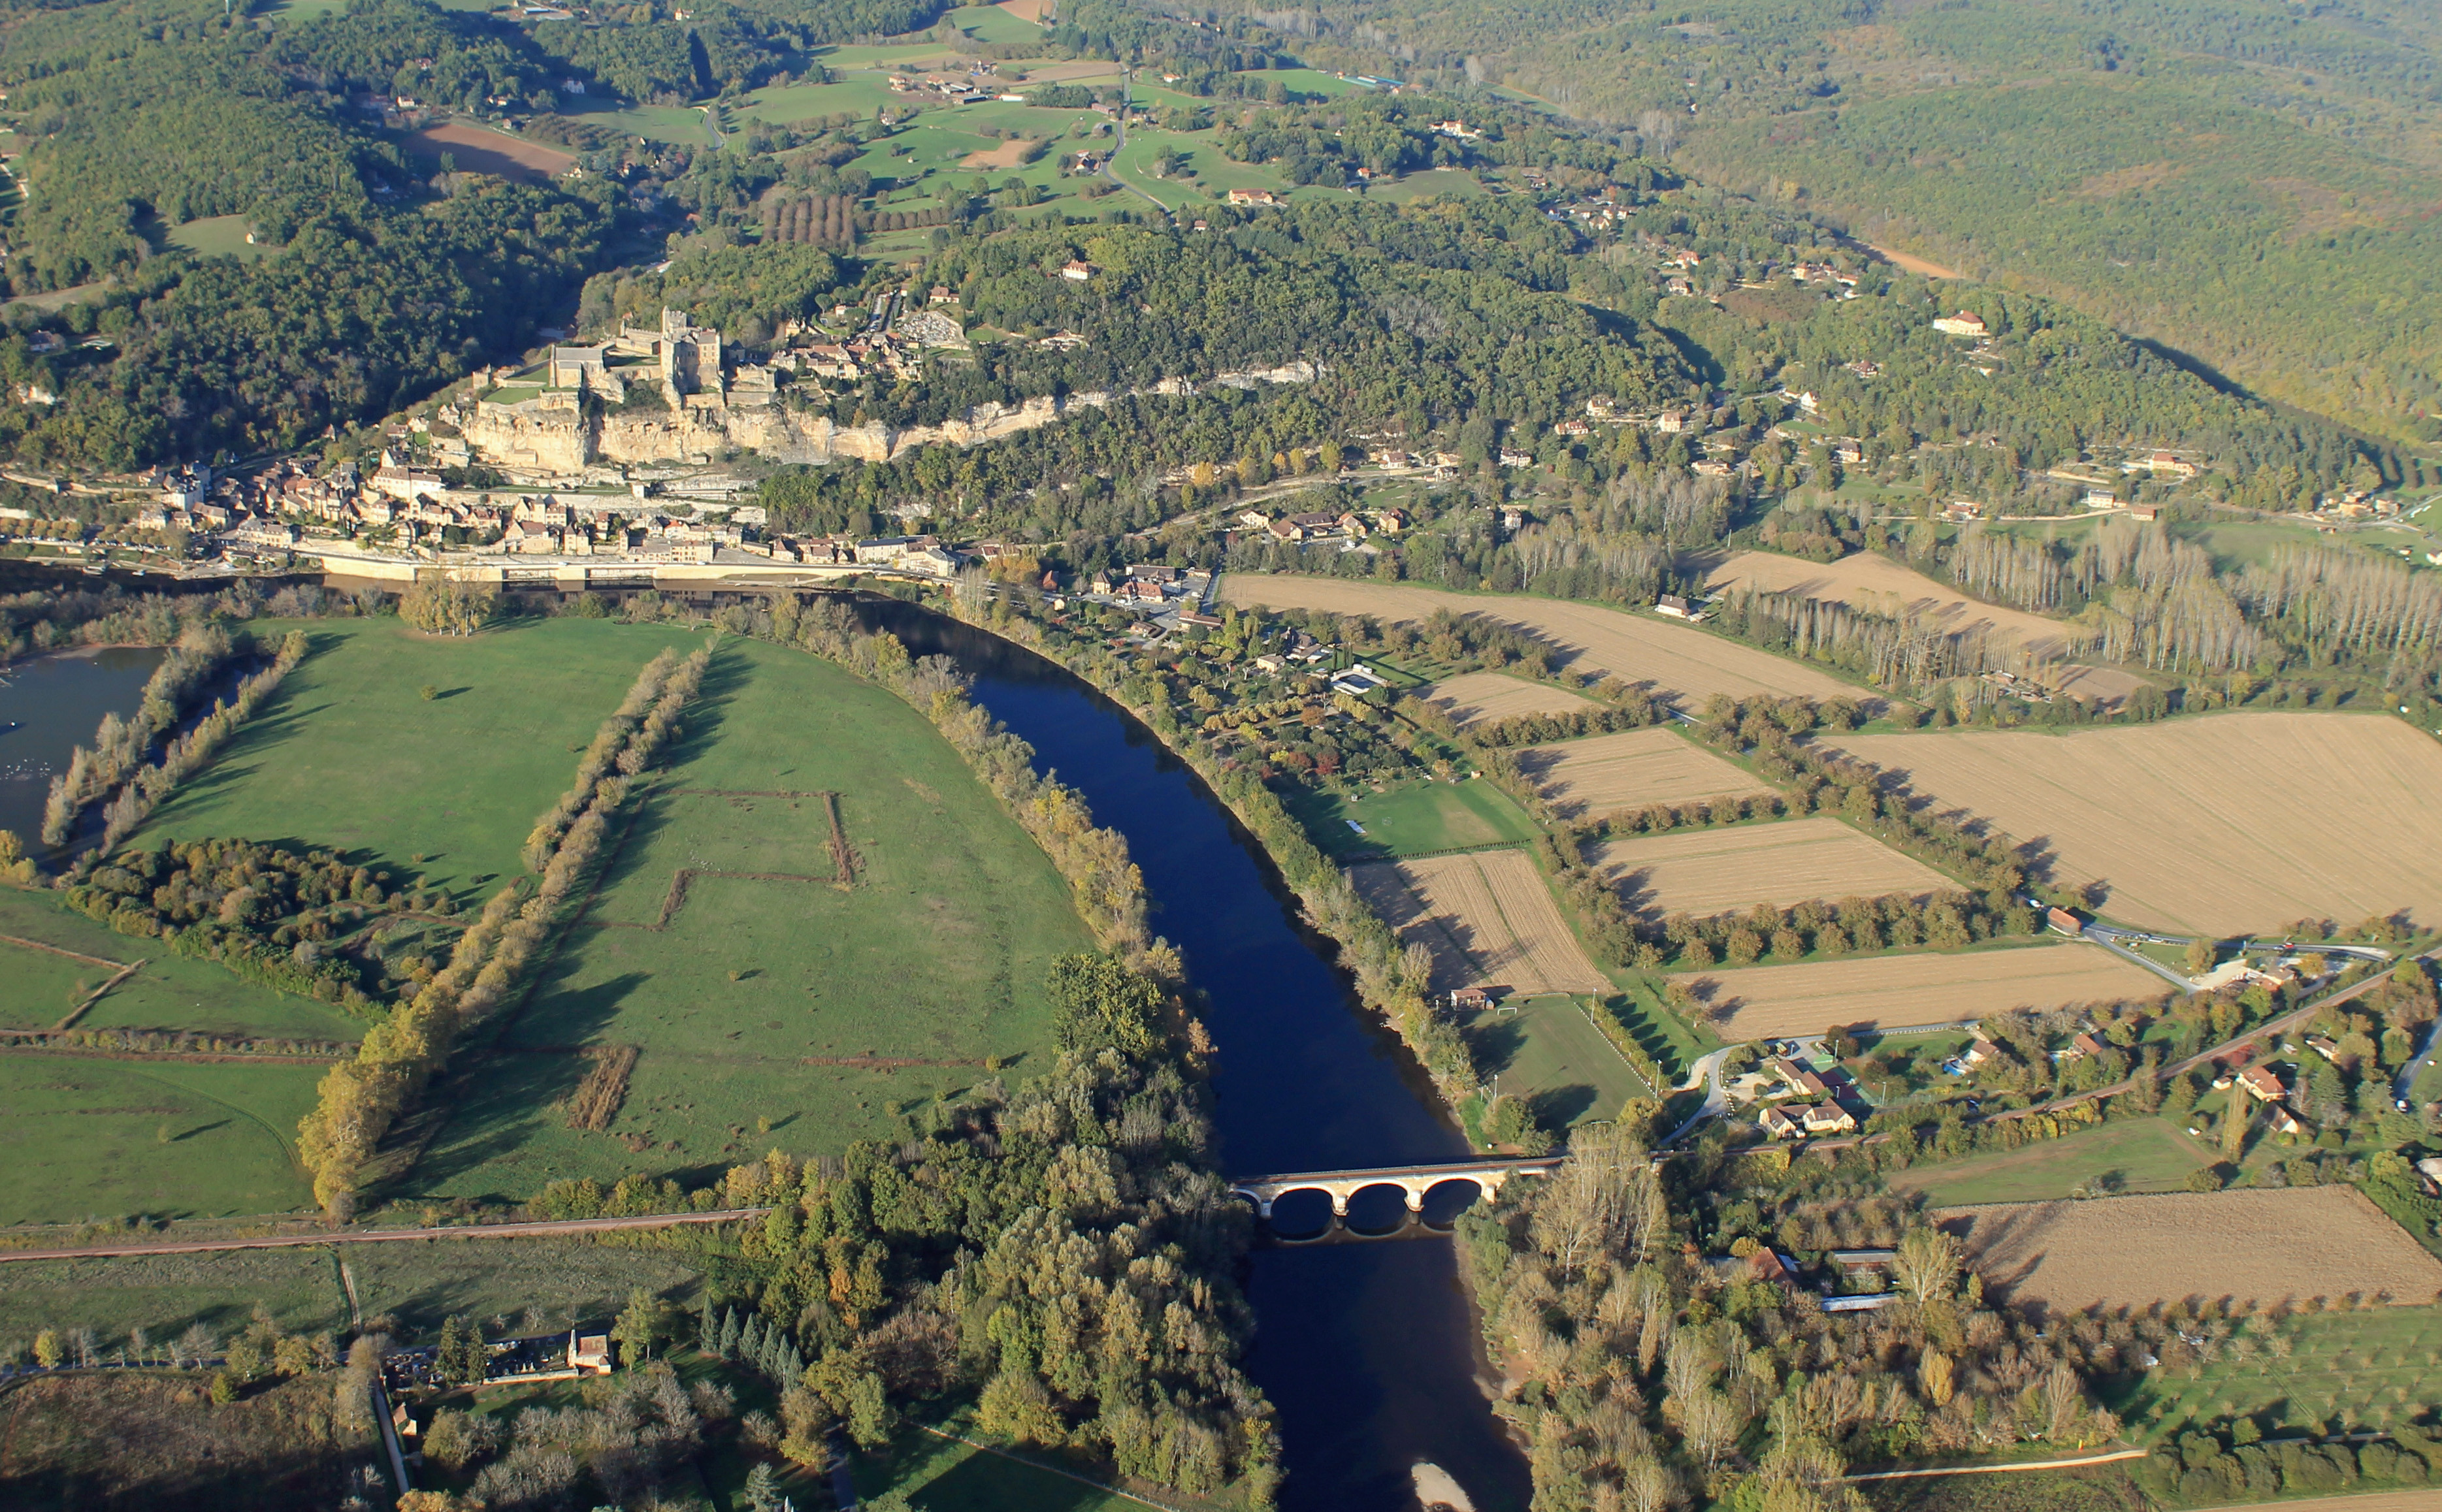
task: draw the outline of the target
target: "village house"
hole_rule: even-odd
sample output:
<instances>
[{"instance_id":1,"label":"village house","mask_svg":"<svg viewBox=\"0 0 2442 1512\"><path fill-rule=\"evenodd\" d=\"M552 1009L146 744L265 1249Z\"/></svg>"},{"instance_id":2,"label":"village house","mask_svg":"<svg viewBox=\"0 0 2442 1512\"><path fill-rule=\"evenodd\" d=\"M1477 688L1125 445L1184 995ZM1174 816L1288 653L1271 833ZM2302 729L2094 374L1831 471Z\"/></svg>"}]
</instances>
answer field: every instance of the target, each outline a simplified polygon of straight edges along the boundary
<instances>
[{"instance_id":1,"label":"village house","mask_svg":"<svg viewBox=\"0 0 2442 1512\"><path fill-rule=\"evenodd\" d=\"M1763 1068L1767 1075L1777 1079L1786 1087L1786 1094L1811 1098L1819 1098L1829 1095L1829 1087L1814 1071L1786 1057L1775 1057L1766 1063Z\"/></svg>"},{"instance_id":2,"label":"village house","mask_svg":"<svg viewBox=\"0 0 2442 1512\"><path fill-rule=\"evenodd\" d=\"M1655 606L1655 611L1660 614L1692 622L1702 618L1701 612L1683 595L1665 593L1658 596Z\"/></svg>"},{"instance_id":3,"label":"village house","mask_svg":"<svg viewBox=\"0 0 2442 1512\"><path fill-rule=\"evenodd\" d=\"M2297 1137L2305 1135L2307 1131L2305 1126L2285 1104L2273 1103L2268 1117L2268 1123L2274 1135Z\"/></svg>"},{"instance_id":4,"label":"village house","mask_svg":"<svg viewBox=\"0 0 2442 1512\"><path fill-rule=\"evenodd\" d=\"M1243 207L1277 207L1285 202L1275 193L1267 190L1233 189L1228 191L1226 198L1229 205Z\"/></svg>"},{"instance_id":5,"label":"village house","mask_svg":"<svg viewBox=\"0 0 2442 1512\"><path fill-rule=\"evenodd\" d=\"M1094 264L1084 261L1071 259L1059 269L1058 277L1068 282L1084 282L1091 278L1095 270Z\"/></svg>"},{"instance_id":6,"label":"village house","mask_svg":"<svg viewBox=\"0 0 2442 1512\"><path fill-rule=\"evenodd\" d=\"M1989 336L1989 328L1981 318L1970 312L1961 311L1948 317L1937 318L1932 323L1933 329L1945 335L1979 338Z\"/></svg>"},{"instance_id":7,"label":"village house","mask_svg":"<svg viewBox=\"0 0 2442 1512\"><path fill-rule=\"evenodd\" d=\"M1845 466L1854 466L1865 463L1866 456L1862 444L1854 440L1843 440L1834 444L1832 449L1832 460Z\"/></svg>"},{"instance_id":8,"label":"village house","mask_svg":"<svg viewBox=\"0 0 2442 1512\"><path fill-rule=\"evenodd\" d=\"M1655 420L1655 429L1662 434L1678 434L1686 431L1688 418L1686 410L1680 409L1665 409Z\"/></svg>"},{"instance_id":9,"label":"village house","mask_svg":"<svg viewBox=\"0 0 2442 1512\"><path fill-rule=\"evenodd\" d=\"M1521 468L1532 466L1535 459L1531 453L1509 447L1502 447L1498 453L1498 461L1501 466L1511 468Z\"/></svg>"},{"instance_id":10,"label":"village house","mask_svg":"<svg viewBox=\"0 0 2442 1512\"><path fill-rule=\"evenodd\" d=\"M2238 1072L2234 1079L2235 1084L2260 1102L2278 1104L2285 1098L2286 1090L2277 1073L2268 1066L2256 1065Z\"/></svg>"}]
</instances>

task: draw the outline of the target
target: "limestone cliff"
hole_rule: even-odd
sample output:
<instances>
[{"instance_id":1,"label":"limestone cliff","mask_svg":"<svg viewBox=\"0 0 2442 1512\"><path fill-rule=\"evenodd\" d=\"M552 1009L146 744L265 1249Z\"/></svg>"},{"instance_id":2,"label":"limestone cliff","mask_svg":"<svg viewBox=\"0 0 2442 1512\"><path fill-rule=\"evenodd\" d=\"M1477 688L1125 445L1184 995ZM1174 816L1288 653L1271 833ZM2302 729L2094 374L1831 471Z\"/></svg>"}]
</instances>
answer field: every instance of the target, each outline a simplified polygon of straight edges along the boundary
<instances>
[{"instance_id":1,"label":"limestone cliff","mask_svg":"<svg viewBox=\"0 0 2442 1512\"><path fill-rule=\"evenodd\" d=\"M838 458L887 462L918 447L938 445L973 446L1055 423L1083 408L1107 405L1107 393L1090 392L1057 398L1044 395L1011 407L990 402L938 425L895 428L872 422L861 427L839 427L828 417L774 405L718 407L690 404L684 410L615 411L592 419L569 408L479 403L462 428L469 446L489 462L514 469L573 474L596 462L622 464L681 463L707 458L722 447L748 449L784 463L823 464Z\"/></svg>"}]
</instances>

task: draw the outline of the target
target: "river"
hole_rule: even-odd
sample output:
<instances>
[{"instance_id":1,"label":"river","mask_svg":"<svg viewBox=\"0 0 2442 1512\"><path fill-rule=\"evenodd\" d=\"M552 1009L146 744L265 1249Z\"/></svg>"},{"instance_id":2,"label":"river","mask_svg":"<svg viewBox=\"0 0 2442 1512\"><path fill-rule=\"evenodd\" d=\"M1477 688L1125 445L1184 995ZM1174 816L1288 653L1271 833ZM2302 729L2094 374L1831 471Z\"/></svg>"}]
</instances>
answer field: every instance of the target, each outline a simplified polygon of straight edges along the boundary
<instances>
[{"instance_id":1,"label":"river","mask_svg":"<svg viewBox=\"0 0 2442 1512\"><path fill-rule=\"evenodd\" d=\"M72 749L78 744L92 745L99 721L110 711L126 718L135 714L143 687L166 653L157 648L116 647L55 654L28 659L0 668L0 829L15 831L30 851L37 850L50 779L66 769Z\"/></svg>"},{"instance_id":2,"label":"river","mask_svg":"<svg viewBox=\"0 0 2442 1512\"><path fill-rule=\"evenodd\" d=\"M1099 822L1123 833L1143 874L1155 929L1179 949L1218 1049L1213 1084L1222 1164L1233 1174L1335 1169L1463 1159L1469 1149L1406 1047L1361 1009L1326 939L1303 927L1292 900L1255 843L1185 765L1132 717L1063 668L996 637L928 611L868 600L868 613L921 654L947 653L974 679L973 699L1038 751L1038 763L1084 793ZM1485 1366L1449 1238L1257 1248L1248 1287L1259 1327L1246 1368L1279 1408L1287 1476L1280 1500L1290 1512L1386 1512L1415 1507L1412 1466L1429 1461L1456 1480L1479 1512L1523 1509L1531 1494L1523 1457L1500 1430L1478 1382ZM1402 1198L1377 1188L1351 1205L1354 1227L1387 1230L1400 1220ZM1285 1229L1320 1228L1328 1207L1313 1194L1276 1209ZM1451 1209L1437 1201L1427 1216L1447 1222Z\"/></svg>"}]
</instances>

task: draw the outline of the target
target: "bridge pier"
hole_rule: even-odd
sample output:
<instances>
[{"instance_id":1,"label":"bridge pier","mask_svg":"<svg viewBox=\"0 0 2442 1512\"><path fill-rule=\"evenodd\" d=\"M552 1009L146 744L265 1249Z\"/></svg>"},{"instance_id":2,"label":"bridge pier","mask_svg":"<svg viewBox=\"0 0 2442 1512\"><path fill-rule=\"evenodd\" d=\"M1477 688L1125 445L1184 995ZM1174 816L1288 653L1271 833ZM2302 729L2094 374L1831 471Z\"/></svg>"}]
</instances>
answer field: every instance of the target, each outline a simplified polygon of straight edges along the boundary
<instances>
[{"instance_id":1,"label":"bridge pier","mask_svg":"<svg viewBox=\"0 0 2442 1512\"><path fill-rule=\"evenodd\" d=\"M1321 1191L1328 1195L1335 1226L1347 1219L1350 1200L1356 1193L1376 1186L1394 1186L1401 1191L1411 1223L1422 1215L1426 1194L1436 1185L1454 1180L1467 1180L1485 1196L1495 1196L1512 1175L1548 1175L1565 1161L1565 1156L1531 1158L1496 1158L1434 1165L1278 1175L1244 1178L1230 1183L1230 1191L1251 1201L1260 1218L1269 1223L1276 1200L1295 1191Z\"/></svg>"}]
</instances>

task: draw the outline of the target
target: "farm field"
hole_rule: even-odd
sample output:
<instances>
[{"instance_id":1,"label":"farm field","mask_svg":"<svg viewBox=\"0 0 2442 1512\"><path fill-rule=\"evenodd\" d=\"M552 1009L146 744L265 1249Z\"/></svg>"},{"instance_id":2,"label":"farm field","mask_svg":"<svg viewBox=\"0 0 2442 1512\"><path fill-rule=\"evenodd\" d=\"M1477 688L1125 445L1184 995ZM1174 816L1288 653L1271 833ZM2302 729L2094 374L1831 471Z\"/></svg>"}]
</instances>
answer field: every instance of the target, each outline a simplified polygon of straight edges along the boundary
<instances>
[{"instance_id":1,"label":"farm field","mask_svg":"<svg viewBox=\"0 0 2442 1512\"><path fill-rule=\"evenodd\" d=\"M574 619L519 622L470 639L425 636L392 619L309 622L315 650L207 770L179 789L131 843L225 836L366 852L451 890L463 903L480 904L483 882L520 870L519 848L534 821L570 782L577 756L646 663L666 646L691 649L696 638L677 630ZM429 684L439 696L423 700L418 688Z\"/></svg>"},{"instance_id":2,"label":"farm field","mask_svg":"<svg viewBox=\"0 0 2442 1512\"><path fill-rule=\"evenodd\" d=\"M577 1321L606 1320L626 1306L630 1290L641 1286L681 1305L692 1305L701 1276L683 1253L593 1243L581 1239L450 1239L349 1247L343 1255L366 1318L387 1315L397 1319L403 1338L428 1339L450 1315L479 1318L496 1336L504 1331L521 1338L566 1328Z\"/></svg>"},{"instance_id":3,"label":"farm field","mask_svg":"<svg viewBox=\"0 0 2442 1512\"><path fill-rule=\"evenodd\" d=\"M1900 777L1939 809L1962 809L2050 858L2049 873L2058 884L2099 884L2105 895L2096 907L2117 920L2183 932L2278 931L2299 918L2332 918L2344 924L2406 909L2426 928L2442 923L2442 868L2433 865L2431 837L2442 831L2442 744L2402 722L2372 715L2241 712L2056 736L1996 732L1845 737L1834 745Z\"/></svg>"},{"instance_id":4,"label":"farm field","mask_svg":"<svg viewBox=\"0 0 2442 1512\"><path fill-rule=\"evenodd\" d=\"M1503 1095L1526 1095L1542 1127L1555 1130L1615 1117L1629 1098L1653 1096L1618 1050L1592 1021L1579 1002L1551 997L1520 1005L1514 1011L1486 1011L1471 1016L1466 1027L1479 1068L1499 1074Z\"/></svg>"},{"instance_id":5,"label":"farm field","mask_svg":"<svg viewBox=\"0 0 2442 1512\"><path fill-rule=\"evenodd\" d=\"M104 1340L123 1340L130 1328L141 1327L155 1341L168 1341L198 1322L226 1338L246 1326L258 1303L287 1332L314 1333L344 1329L350 1318L334 1251L326 1248L294 1248L40 1262L11 1262L0 1266L0 1349L25 1345L43 1327L90 1327ZM355 1248L355 1257L385 1247L368 1246Z\"/></svg>"},{"instance_id":6,"label":"farm field","mask_svg":"<svg viewBox=\"0 0 2442 1512\"><path fill-rule=\"evenodd\" d=\"M1433 957L1432 987L1438 993L1468 986L1498 986L1520 997L1550 993L1605 993L1612 986L1588 959L1562 919L1533 862L1521 850L1501 850L1358 866L1350 875L1362 895L1405 940L1424 943Z\"/></svg>"},{"instance_id":7,"label":"farm field","mask_svg":"<svg viewBox=\"0 0 2442 1512\"><path fill-rule=\"evenodd\" d=\"M2406 1305L2431 1304L2442 1290L2442 1263L2352 1187L2325 1187L2167 1193L2095 1200L1955 1208L1936 1214L1941 1227L1961 1238L1989 1286L2012 1300L2075 1311L2091 1306L2143 1306L2193 1297L2233 1300L2255 1306L2381 1296Z\"/></svg>"},{"instance_id":8,"label":"farm field","mask_svg":"<svg viewBox=\"0 0 2442 1512\"><path fill-rule=\"evenodd\" d=\"M1953 635L1980 626L1995 640L2016 645L2037 658L2059 657L2068 649L2065 625L2040 615L1984 603L1875 553L1859 551L1828 565L1770 552L1744 552L1733 556L1713 571L1705 583L1708 591L1722 592L1751 586L1767 592L1795 592L1800 596L1842 604L1894 618L1921 615ZM2113 703L2145 683L2143 679L2115 668L2073 665L2053 682L2079 697Z\"/></svg>"},{"instance_id":9,"label":"farm field","mask_svg":"<svg viewBox=\"0 0 2442 1512\"><path fill-rule=\"evenodd\" d=\"M1437 683L1421 694L1425 701L1449 717L1460 729L1526 716L1568 714L1598 706L1592 700L1559 687L1491 672L1473 672Z\"/></svg>"},{"instance_id":10,"label":"farm field","mask_svg":"<svg viewBox=\"0 0 2442 1512\"><path fill-rule=\"evenodd\" d=\"M184 1029L210 1035L246 1035L352 1041L361 1036L365 1023L319 1002L243 981L216 963L172 956L160 941L119 935L61 906L52 895L0 888L0 970L8 974L9 990L0 995L0 1029L51 1028L127 964L144 963L76 1019L76 1028ZM74 959L55 953L64 949L86 959Z\"/></svg>"},{"instance_id":11,"label":"farm field","mask_svg":"<svg viewBox=\"0 0 2442 1512\"><path fill-rule=\"evenodd\" d=\"M424 129L405 137L403 143L410 155L436 162L445 154L450 156L458 172L488 174L526 182L543 182L565 173L578 165L574 154L539 142L465 123L454 122Z\"/></svg>"},{"instance_id":12,"label":"farm field","mask_svg":"<svg viewBox=\"0 0 2442 1512\"><path fill-rule=\"evenodd\" d=\"M2370 1310L2291 1315L2269 1326L2250 1322L2247 1334L2286 1342L2287 1354L2260 1347L2242 1353L2226 1343L2194 1370L2160 1368L2145 1373L2109 1402L2142 1442L2171 1439L2189 1425L2209 1426L2248 1414L2266 1424L2285 1426L2305 1420L2355 1429L2390 1427L2421 1416L2442 1394L2442 1308L2392 1306ZM2413 1492L2286 1502L2287 1508L2347 1508L2351 1512L2428 1512L2442 1502L2442 1492L2427 1489Z\"/></svg>"},{"instance_id":13,"label":"farm field","mask_svg":"<svg viewBox=\"0 0 2442 1512\"><path fill-rule=\"evenodd\" d=\"M567 928L529 996L461 1066L441 1096L453 1110L405 1188L420 1193L528 1195L549 1180L749 1158L777 1143L804 1155L905 1130L901 1113L1011 1066L1020 1077L1038 1070L1048 1036L1043 981L1054 955L1092 947L1060 876L927 721L894 697L810 654L734 641L715 660L683 745L638 809L582 919ZM641 1050L612 1115L593 1131L573 1129L564 1103L594 1065L584 1052L621 1046ZM840 886L830 812L834 793L854 881Z\"/></svg>"},{"instance_id":14,"label":"farm field","mask_svg":"<svg viewBox=\"0 0 2442 1512\"><path fill-rule=\"evenodd\" d=\"M2186 1134L2181 1126L2164 1119L2123 1120L2006 1151L1983 1154L1938 1165L1911 1167L1887 1178L1892 1193L1922 1193L1930 1207L2045 1201L2065 1198L2076 1188L2105 1175L2115 1175L2126 1191L2141 1193L2178 1191L2191 1173L2220 1158L2218 1152Z\"/></svg>"},{"instance_id":15,"label":"farm field","mask_svg":"<svg viewBox=\"0 0 2442 1512\"><path fill-rule=\"evenodd\" d=\"M1920 895L1954 888L1957 884L1931 868L1826 814L1795 820L1679 831L1602 842L1591 849L1590 864L1617 886L1630 912L1657 917L1683 912L1701 918L1765 902L1783 908L1809 900L1906 893Z\"/></svg>"},{"instance_id":16,"label":"farm field","mask_svg":"<svg viewBox=\"0 0 2442 1512\"><path fill-rule=\"evenodd\" d=\"M310 1190L292 1155L297 1124L313 1103L322 1066L269 1061L247 1064L209 1064L12 1051L0 1059L0 1146L10 1157L0 1165L0 1224L66 1222L133 1213L183 1217L284 1211L310 1204Z\"/></svg>"},{"instance_id":17,"label":"farm field","mask_svg":"<svg viewBox=\"0 0 2442 1512\"><path fill-rule=\"evenodd\" d=\"M2167 990L2160 978L2098 947L2062 942L1948 954L1921 953L1705 971L1673 978L1689 983L1722 1039L1734 1042L1865 1024L1892 1028L1968 1021L2014 1008L2048 1009L2069 1004L2156 999Z\"/></svg>"},{"instance_id":18,"label":"farm field","mask_svg":"<svg viewBox=\"0 0 2442 1512\"><path fill-rule=\"evenodd\" d=\"M1342 862L1528 841L1536 833L1534 823L1514 800L1485 780L1448 782L1427 780L1396 786L1385 792L1356 794L1319 793L1303 787L1285 800L1321 847ZM1351 820L1363 830L1350 829Z\"/></svg>"},{"instance_id":19,"label":"farm field","mask_svg":"<svg viewBox=\"0 0 2442 1512\"><path fill-rule=\"evenodd\" d=\"M1742 699L1761 695L1798 696L1824 701L1844 696L1870 701L1872 695L1800 663L1722 639L1683 624L1598 606L1515 595L1469 594L1388 584L1359 583L1303 576L1231 574L1221 582L1223 602L1376 616L1388 620L1421 620L1439 610L1478 615L1536 634L1564 650L1571 671L1599 673L1673 695L1692 711L1716 692Z\"/></svg>"},{"instance_id":20,"label":"farm field","mask_svg":"<svg viewBox=\"0 0 2442 1512\"><path fill-rule=\"evenodd\" d=\"M1666 726L1613 733L1520 750L1517 765L1562 816L1575 819L1638 810L1656 804L1679 805L1771 792L1770 784L1720 756L1703 749Z\"/></svg>"}]
</instances>

